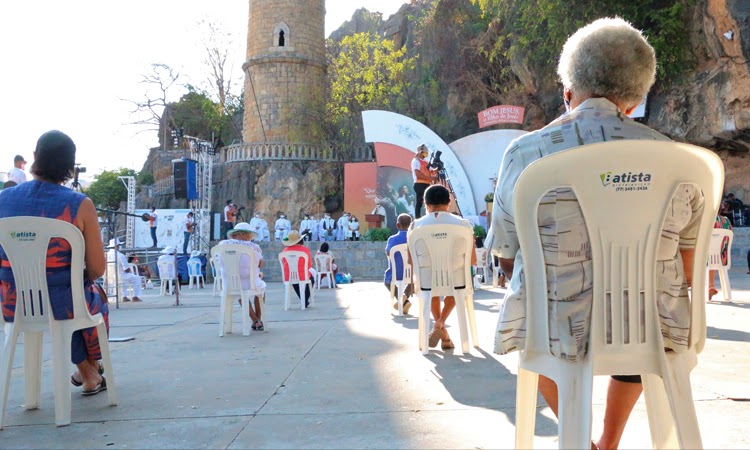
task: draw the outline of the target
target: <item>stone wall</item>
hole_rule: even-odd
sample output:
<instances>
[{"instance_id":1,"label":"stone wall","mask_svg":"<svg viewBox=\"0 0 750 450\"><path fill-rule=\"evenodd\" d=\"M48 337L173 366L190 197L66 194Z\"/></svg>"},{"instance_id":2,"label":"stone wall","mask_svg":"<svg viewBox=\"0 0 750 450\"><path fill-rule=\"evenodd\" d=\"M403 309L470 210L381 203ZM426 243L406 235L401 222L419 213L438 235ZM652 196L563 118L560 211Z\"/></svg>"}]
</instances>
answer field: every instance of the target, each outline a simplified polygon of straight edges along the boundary
<instances>
[{"instance_id":1,"label":"stone wall","mask_svg":"<svg viewBox=\"0 0 750 450\"><path fill-rule=\"evenodd\" d=\"M732 248L732 271L742 271L743 273L748 271L747 258L747 254L750 249L750 227L735 227L733 230L734 234Z\"/></svg>"},{"instance_id":2,"label":"stone wall","mask_svg":"<svg viewBox=\"0 0 750 450\"><path fill-rule=\"evenodd\" d=\"M385 242L369 242L361 241L355 242L347 241L329 242L330 251L334 256L340 272L351 274L354 281L375 280L382 280L388 263L385 253ZM262 242L261 246L265 262L262 270L267 281L281 281L281 271L277 256L284 248L280 242ZM306 244L313 256L320 246L321 242L312 242Z\"/></svg>"}]
</instances>

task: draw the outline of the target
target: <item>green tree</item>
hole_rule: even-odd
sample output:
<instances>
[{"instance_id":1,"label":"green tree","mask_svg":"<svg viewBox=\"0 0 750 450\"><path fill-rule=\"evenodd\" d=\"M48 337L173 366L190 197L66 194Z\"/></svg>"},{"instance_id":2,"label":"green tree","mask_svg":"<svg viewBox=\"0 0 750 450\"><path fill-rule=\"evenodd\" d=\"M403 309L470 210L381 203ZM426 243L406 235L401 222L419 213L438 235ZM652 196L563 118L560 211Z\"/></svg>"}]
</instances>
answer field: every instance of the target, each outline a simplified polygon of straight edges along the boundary
<instances>
[{"instance_id":1,"label":"green tree","mask_svg":"<svg viewBox=\"0 0 750 450\"><path fill-rule=\"evenodd\" d=\"M137 176L137 171L125 168L121 168L117 170L107 171L106 170L95 176L95 181L85 190L85 194L89 197L98 208L119 209L120 203L127 200L127 190L122 180L118 179L119 176Z\"/></svg>"}]
</instances>

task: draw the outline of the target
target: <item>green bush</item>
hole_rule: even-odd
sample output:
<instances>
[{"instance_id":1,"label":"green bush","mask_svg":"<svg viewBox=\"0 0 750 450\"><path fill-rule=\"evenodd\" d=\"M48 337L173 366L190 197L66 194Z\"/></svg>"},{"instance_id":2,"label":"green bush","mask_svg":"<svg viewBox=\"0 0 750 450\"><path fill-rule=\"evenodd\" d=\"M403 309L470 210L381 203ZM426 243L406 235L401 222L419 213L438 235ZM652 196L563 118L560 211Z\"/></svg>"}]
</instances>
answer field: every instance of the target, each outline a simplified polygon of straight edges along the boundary
<instances>
[{"instance_id":1,"label":"green bush","mask_svg":"<svg viewBox=\"0 0 750 450\"><path fill-rule=\"evenodd\" d=\"M474 236L482 239L483 241L486 237L487 233L484 227L480 225L475 225L474 228Z\"/></svg>"},{"instance_id":2,"label":"green bush","mask_svg":"<svg viewBox=\"0 0 750 450\"><path fill-rule=\"evenodd\" d=\"M375 241L373 242L382 241L387 241L392 234L390 229L386 228L369 228L364 237L364 241Z\"/></svg>"}]
</instances>

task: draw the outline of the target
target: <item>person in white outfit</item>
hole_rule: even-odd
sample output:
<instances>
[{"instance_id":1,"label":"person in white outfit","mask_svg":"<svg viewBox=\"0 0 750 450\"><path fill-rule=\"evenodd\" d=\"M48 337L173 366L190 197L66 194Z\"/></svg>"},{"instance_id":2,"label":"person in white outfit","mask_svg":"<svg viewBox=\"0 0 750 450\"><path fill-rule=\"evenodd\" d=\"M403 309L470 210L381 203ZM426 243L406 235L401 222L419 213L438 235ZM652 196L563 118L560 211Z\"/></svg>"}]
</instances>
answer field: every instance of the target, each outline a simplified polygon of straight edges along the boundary
<instances>
[{"instance_id":1,"label":"person in white outfit","mask_svg":"<svg viewBox=\"0 0 750 450\"><path fill-rule=\"evenodd\" d=\"M274 238L276 241L280 241L287 237L291 229L291 222L287 219L285 214L281 213L275 224L275 233Z\"/></svg>"},{"instance_id":2,"label":"person in white outfit","mask_svg":"<svg viewBox=\"0 0 750 450\"><path fill-rule=\"evenodd\" d=\"M24 158L20 155L16 155L14 158L14 165L8 173L8 181L12 181L17 185L27 181L27 176L25 172L24 173L24 168L27 163Z\"/></svg>"},{"instance_id":3,"label":"person in white outfit","mask_svg":"<svg viewBox=\"0 0 750 450\"><path fill-rule=\"evenodd\" d=\"M313 228L315 223L311 221L309 214L304 214L304 218L301 222L300 227L300 231L304 237L304 241L309 241L313 240Z\"/></svg>"},{"instance_id":4,"label":"person in white outfit","mask_svg":"<svg viewBox=\"0 0 750 450\"><path fill-rule=\"evenodd\" d=\"M239 272L240 280L243 289L250 289L251 286L250 281L253 276L256 289L265 289L266 285L262 278L264 276L260 270L263 264L263 257L261 248L252 241L258 238L258 234L250 224L243 222L236 225L233 229L229 231L227 239L220 242L219 246L232 244L243 245L249 247L254 251L256 258L258 264L256 268L250 266L250 258L246 255L241 255L239 263ZM252 329L258 331L264 330L264 326L261 320L261 307L260 302L265 301L258 296L254 297L254 306L249 304L249 315L253 322ZM224 276L224 266L219 253L218 263L217 264L219 273Z\"/></svg>"},{"instance_id":5,"label":"person in white outfit","mask_svg":"<svg viewBox=\"0 0 750 450\"><path fill-rule=\"evenodd\" d=\"M314 214L310 216L311 226L311 237L312 241L318 241L319 239L319 222L316 218Z\"/></svg>"},{"instance_id":6,"label":"person in white outfit","mask_svg":"<svg viewBox=\"0 0 750 450\"><path fill-rule=\"evenodd\" d=\"M126 291L128 287L132 287L134 294L132 300L133 302L138 302L142 301L140 298L142 291L141 278L133 267L128 264L127 257L119 251L120 241L115 239L112 240L110 240L109 246L114 248L110 249L108 253L108 262L116 262L119 279ZM123 302L130 302L131 299L126 296L123 296Z\"/></svg>"},{"instance_id":7,"label":"person in white outfit","mask_svg":"<svg viewBox=\"0 0 750 450\"><path fill-rule=\"evenodd\" d=\"M264 234L264 227L267 231L267 224L262 218L260 212L255 212L253 218L251 219L249 224L252 231L256 232L256 236L252 239L257 242L263 240Z\"/></svg>"},{"instance_id":8,"label":"person in white outfit","mask_svg":"<svg viewBox=\"0 0 750 450\"><path fill-rule=\"evenodd\" d=\"M319 221L319 236L321 240L327 242L335 240L336 232L336 224L334 220L329 213L325 213L323 218Z\"/></svg>"},{"instance_id":9,"label":"person in white outfit","mask_svg":"<svg viewBox=\"0 0 750 450\"><path fill-rule=\"evenodd\" d=\"M348 223L348 227L347 240L355 241L359 241L361 235L359 229L360 229L360 225L358 220L355 216L351 216L351 220Z\"/></svg>"},{"instance_id":10,"label":"person in white outfit","mask_svg":"<svg viewBox=\"0 0 750 450\"><path fill-rule=\"evenodd\" d=\"M336 240L340 241L347 240L349 227L348 228L349 220L349 213L345 212L338 220L337 223L337 227Z\"/></svg>"}]
</instances>

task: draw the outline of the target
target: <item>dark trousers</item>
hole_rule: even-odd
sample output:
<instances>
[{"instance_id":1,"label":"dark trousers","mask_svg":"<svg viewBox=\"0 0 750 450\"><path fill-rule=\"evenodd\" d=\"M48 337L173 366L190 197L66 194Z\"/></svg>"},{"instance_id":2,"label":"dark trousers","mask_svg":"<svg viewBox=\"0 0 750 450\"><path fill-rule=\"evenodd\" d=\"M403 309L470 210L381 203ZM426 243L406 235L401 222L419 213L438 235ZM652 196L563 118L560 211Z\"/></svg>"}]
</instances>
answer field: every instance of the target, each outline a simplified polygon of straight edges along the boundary
<instances>
[{"instance_id":1,"label":"dark trousers","mask_svg":"<svg viewBox=\"0 0 750 450\"><path fill-rule=\"evenodd\" d=\"M310 290L310 285L306 283L305 288L305 307L309 306ZM295 292L299 298L301 298L300 294L299 285L297 284L293 284L292 286ZM311 276L310 279L311 283L314 285L314 277Z\"/></svg>"},{"instance_id":2,"label":"dark trousers","mask_svg":"<svg viewBox=\"0 0 750 450\"><path fill-rule=\"evenodd\" d=\"M224 229L222 235L225 237L223 238L227 238L227 233L228 231L233 229L233 225L232 222L229 222L225 221L223 222L222 222Z\"/></svg>"},{"instance_id":3,"label":"dark trousers","mask_svg":"<svg viewBox=\"0 0 750 450\"><path fill-rule=\"evenodd\" d=\"M157 228L155 227L150 227L150 232L153 244L153 247L157 247L157 239L156 232Z\"/></svg>"},{"instance_id":4,"label":"dark trousers","mask_svg":"<svg viewBox=\"0 0 750 450\"><path fill-rule=\"evenodd\" d=\"M183 254L187 254L187 250L189 243L191 235L191 233L189 232L183 232L184 236L183 249Z\"/></svg>"},{"instance_id":5,"label":"dark trousers","mask_svg":"<svg viewBox=\"0 0 750 450\"><path fill-rule=\"evenodd\" d=\"M421 211L424 203L424 191L431 185L424 183L414 183L413 187L415 194L415 218L420 218L422 215Z\"/></svg>"}]
</instances>

